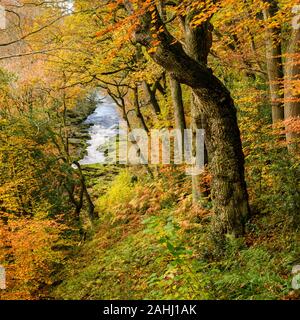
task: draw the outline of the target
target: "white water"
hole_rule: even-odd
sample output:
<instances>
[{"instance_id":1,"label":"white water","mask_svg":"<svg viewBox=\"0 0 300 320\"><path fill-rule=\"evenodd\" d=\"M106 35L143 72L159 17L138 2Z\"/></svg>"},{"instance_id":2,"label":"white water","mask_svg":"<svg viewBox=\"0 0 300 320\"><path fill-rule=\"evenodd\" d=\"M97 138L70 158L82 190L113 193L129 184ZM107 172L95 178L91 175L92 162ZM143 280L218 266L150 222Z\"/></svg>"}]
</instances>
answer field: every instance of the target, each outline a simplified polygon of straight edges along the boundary
<instances>
[{"instance_id":1,"label":"white water","mask_svg":"<svg viewBox=\"0 0 300 320\"><path fill-rule=\"evenodd\" d=\"M104 163L105 157L104 153L98 149L108 141L112 137L118 135L118 127L120 120L119 114L118 114L115 103L108 97L100 97L98 105L94 112L85 120L84 124L90 124L91 126L89 129L90 140L87 141L88 146L86 151L88 152L83 159L78 162L82 165Z\"/></svg>"}]
</instances>

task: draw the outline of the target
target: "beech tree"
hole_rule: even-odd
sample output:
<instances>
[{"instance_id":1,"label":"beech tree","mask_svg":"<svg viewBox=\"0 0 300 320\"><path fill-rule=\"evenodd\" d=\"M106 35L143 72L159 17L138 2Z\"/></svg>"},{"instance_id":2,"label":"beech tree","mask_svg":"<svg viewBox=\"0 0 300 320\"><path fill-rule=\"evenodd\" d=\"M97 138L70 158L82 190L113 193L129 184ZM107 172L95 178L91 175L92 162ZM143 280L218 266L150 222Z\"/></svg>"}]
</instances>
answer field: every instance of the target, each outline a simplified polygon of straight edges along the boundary
<instances>
[{"instance_id":1,"label":"beech tree","mask_svg":"<svg viewBox=\"0 0 300 320\"><path fill-rule=\"evenodd\" d=\"M228 233L238 236L243 234L245 222L249 216L248 196L244 176L244 158L235 107L229 91L207 66L186 53L181 43L172 36L161 19L156 6L152 3L147 5L141 14L137 14L131 1L123 1L130 15L138 15L139 22L132 35L133 41L146 47L153 60L167 70L175 79L191 88L195 97L197 112L195 116L197 122L203 114L206 119L204 127L206 134L206 143L208 151L211 171L213 175L213 179L211 188L215 214L215 232L220 233ZM202 28L207 37L198 40L197 44L199 48L198 54L207 55L209 44L206 40L210 32L210 25L205 18Z\"/></svg>"},{"instance_id":2,"label":"beech tree","mask_svg":"<svg viewBox=\"0 0 300 320\"><path fill-rule=\"evenodd\" d=\"M279 12L278 3L276 0L267 0L268 7L263 10L264 19L267 25L266 30L266 60L267 70L270 92L271 103L272 109L272 119L273 123L277 122L284 119L284 113L283 90L283 72L282 53L281 44L282 46L281 35L281 26L276 24L274 25L274 21L271 20ZM274 26L267 26L268 24L272 25L272 21Z\"/></svg>"},{"instance_id":3,"label":"beech tree","mask_svg":"<svg viewBox=\"0 0 300 320\"><path fill-rule=\"evenodd\" d=\"M300 66L298 61L300 52L300 28L298 29L293 29L289 43L286 55L285 84L284 107L284 116L285 120L294 120L300 117L300 98L298 86L300 74ZM299 138L299 133L293 132L292 127L286 124L286 138L288 145L289 151L295 150L297 145L295 143L294 139Z\"/></svg>"}]
</instances>

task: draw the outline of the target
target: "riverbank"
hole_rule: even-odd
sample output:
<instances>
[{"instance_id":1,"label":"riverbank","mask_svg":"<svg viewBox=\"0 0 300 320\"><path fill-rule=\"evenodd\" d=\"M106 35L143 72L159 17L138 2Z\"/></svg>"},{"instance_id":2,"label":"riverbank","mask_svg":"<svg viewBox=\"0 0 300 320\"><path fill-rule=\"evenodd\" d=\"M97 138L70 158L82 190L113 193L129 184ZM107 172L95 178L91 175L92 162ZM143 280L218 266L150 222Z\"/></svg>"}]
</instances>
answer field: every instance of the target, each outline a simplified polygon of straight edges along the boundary
<instances>
[{"instance_id":1,"label":"riverbank","mask_svg":"<svg viewBox=\"0 0 300 320\"><path fill-rule=\"evenodd\" d=\"M69 134L68 142L71 147L71 155L75 157L77 161L81 159L86 155L87 142L90 137L89 131L90 125L84 122L95 110L100 103L98 99L96 93L92 93L87 96L77 101L76 106L72 109L68 109L65 116L66 118L66 123Z\"/></svg>"},{"instance_id":2,"label":"riverbank","mask_svg":"<svg viewBox=\"0 0 300 320\"><path fill-rule=\"evenodd\" d=\"M119 172L121 166L105 164L105 160L108 155L105 151L112 138L117 137L120 118L115 105L109 98L96 93L91 98L80 101L77 108L68 114L69 122L72 129L72 135L69 141L73 146L73 155L75 154L83 172L88 190L93 201L96 201L97 197L105 192L109 184ZM101 188L98 187L96 191L93 189L95 185L101 186Z\"/></svg>"}]
</instances>

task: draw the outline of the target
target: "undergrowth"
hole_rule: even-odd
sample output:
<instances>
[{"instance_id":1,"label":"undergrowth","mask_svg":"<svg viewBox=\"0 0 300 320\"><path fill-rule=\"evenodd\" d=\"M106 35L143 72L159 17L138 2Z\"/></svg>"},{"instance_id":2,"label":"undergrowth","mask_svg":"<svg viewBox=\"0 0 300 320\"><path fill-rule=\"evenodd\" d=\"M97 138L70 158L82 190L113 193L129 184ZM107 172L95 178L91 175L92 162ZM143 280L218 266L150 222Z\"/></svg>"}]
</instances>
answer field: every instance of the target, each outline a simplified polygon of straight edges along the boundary
<instances>
[{"instance_id":1,"label":"undergrowth","mask_svg":"<svg viewBox=\"0 0 300 320\"><path fill-rule=\"evenodd\" d=\"M110 185L106 193L97 200L97 211L101 213L100 219L86 242L75 249L68 265L58 277L65 280L58 285L52 293L54 298L67 299L287 299L296 294L291 287L291 270L294 265L300 262L297 232L293 216L281 210L265 205L265 211L252 217L247 226L247 232L244 238L237 239L226 237L222 245L222 251L216 248L210 232L211 211L203 209L208 199L202 199L201 206L192 202L189 178L173 168L161 167L154 182L139 169L123 169ZM260 205L264 199L256 199Z\"/></svg>"}]
</instances>

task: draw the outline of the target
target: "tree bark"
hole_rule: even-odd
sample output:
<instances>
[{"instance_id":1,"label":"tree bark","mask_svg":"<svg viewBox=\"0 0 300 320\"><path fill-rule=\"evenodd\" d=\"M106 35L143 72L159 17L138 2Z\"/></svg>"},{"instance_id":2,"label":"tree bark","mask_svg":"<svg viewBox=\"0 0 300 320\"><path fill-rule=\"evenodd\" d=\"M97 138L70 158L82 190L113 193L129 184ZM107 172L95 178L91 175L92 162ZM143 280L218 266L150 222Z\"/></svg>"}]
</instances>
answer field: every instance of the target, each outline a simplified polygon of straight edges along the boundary
<instances>
[{"instance_id":1,"label":"tree bark","mask_svg":"<svg viewBox=\"0 0 300 320\"><path fill-rule=\"evenodd\" d=\"M284 114L285 120L295 119L300 116L300 94L294 94L294 86L293 82L300 79L300 66L299 62L300 46L300 29L293 29L289 45L286 56L285 81L285 95ZM292 132L290 125L286 125L286 138L288 145L288 150L292 152L297 148L297 144L293 143L296 138L300 138L300 136L298 133Z\"/></svg>"},{"instance_id":2,"label":"tree bark","mask_svg":"<svg viewBox=\"0 0 300 320\"><path fill-rule=\"evenodd\" d=\"M86 184L85 178L80 165L78 161L74 161L74 164L77 166L80 178L81 184L82 189L86 199L88 206L88 212L91 223L93 223L97 216L95 212L95 207L89 194Z\"/></svg>"},{"instance_id":3,"label":"tree bark","mask_svg":"<svg viewBox=\"0 0 300 320\"><path fill-rule=\"evenodd\" d=\"M195 27L191 27L191 22L193 18L197 12L192 11L184 17L181 17L181 21L184 32L185 42L185 52L196 61L201 64L207 66L208 59L208 55L212 44L212 33L211 35L212 28L209 21L203 23ZM201 107L196 105L202 102L198 98L197 100L193 91L191 93L191 104L192 124L192 128L195 134L197 129L205 129L205 115L200 113ZM200 191L201 186L204 191L206 189L204 185L201 185L201 178L197 175L192 176L192 181L193 199L194 203L198 203L202 196L204 198L209 196L209 193L207 191L203 192ZM205 141L204 151L205 153L204 157L205 165L209 164L208 163L208 159L206 143Z\"/></svg>"},{"instance_id":4,"label":"tree bark","mask_svg":"<svg viewBox=\"0 0 300 320\"><path fill-rule=\"evenodd\" d=\"M150 86L145 80L143 83L144 90L146 94L148 97L150 103L156 115L159 115L161 112L161 110L155 95L155 92L152 91Z\"/></svg>"},{"instance_id":5,"label":"tree bark","mask_svg":"<svg viewBox=\"0 0 300 320\"><path fill-rule=\"evenodd\" d=\"M170 85L173 104L174 110L174 114L175 126L176 128L181 130L183 136L184 132L184 129L186 129L186 123L185 118L183 101L182 96L182 89L180 84L176 79L171 76L170 79Z\"/></svg>"},{"instance_id":6,"label":"tree bark","mask_svg":"<svg viewBox=\"0 0 300 320\"><path fill-rule=\"evenodd\" d=\"M198 114L206 117L205 126L207 147L210 160L210 166L213 177L212 184L212 197L216 219L215 220L215 231L220 234L228 233L238 236L243 234L246 220L249 215L248 197L244 175L244 159L239 129L237 123L236 109L229 92L219 79L215 77L210 69L187 55L178 41L172 37L160 19L158 13L148 10L142 17L135 34L135 41L145 46L148 50L152 48L154 32L159 42L158 46L150 54L154 61L163 67L178 81L191 87L195 96ZM152 20L153 14L156 14L156 19Z\"/></svg>"},{"instance_id":7,"label":"tree bark","mask_svg":"<svg viewBox=\"0 0 300 320\"><path fill-rule=\"evenodd\" d=\"M138 91L138 87L136 85L133 90L134 94L134 106L137 118L138 118L143 129L147 132L149 132L149 130L147 126L144 118L140 110L139 99Z\"/></svg>"},{"instance_id":8,"label":"tree bark","mask_svg":"<svg viewBox=\"0 0 300 320\"><path fill-rule=\"evenodd\" d=\"M273 124L284 119L284 105L283 82L283 67L282 63L281 36L281 27L276 27L267 28L266 33L266 37L265 41L266 47L266 56L267 70L272 110L272 120ZM265 22L266 21L275 16L278 11L277 1L273 0L266 0L269 4L268 8L264 9L263 13Z\"/></svg>"},{"instance_id":9,"label":"tree bark","mask_svg":"<svg viewBox=\"0 0 300 320\"><path fill-rule=\"evenodd\" d=\"M195 95L192 90L191 95L191 113L192 119L191 128L193 131L195 137L196 135L196 130L199 129L204 129L205 127L205 118L203 114L199 114L199 109L201 110L202 109L197 107L195 99L196 99ZM193 175L192 178L193 203L199 203L199 202L202 198L206 198L210 195L209 190L199 175ZM206 143L205 141L204 148L204 164L208 166L208 157Z\"/></svg>"}]
</instances>

